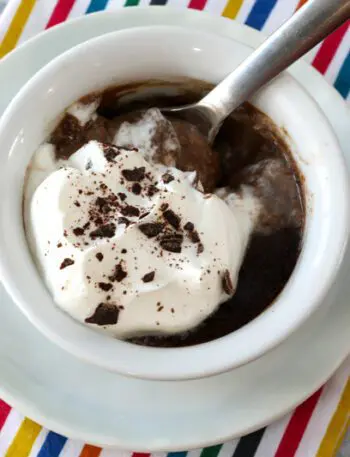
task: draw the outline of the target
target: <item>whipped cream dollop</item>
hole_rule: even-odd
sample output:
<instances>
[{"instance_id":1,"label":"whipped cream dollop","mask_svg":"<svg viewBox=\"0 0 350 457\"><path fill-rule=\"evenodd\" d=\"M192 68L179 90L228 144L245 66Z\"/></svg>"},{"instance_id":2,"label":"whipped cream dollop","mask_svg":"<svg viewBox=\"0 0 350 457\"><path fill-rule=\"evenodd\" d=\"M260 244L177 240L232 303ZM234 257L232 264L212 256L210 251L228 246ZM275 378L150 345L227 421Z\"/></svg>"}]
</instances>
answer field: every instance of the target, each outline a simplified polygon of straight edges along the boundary
<instances>
[{"instance_id":1,"label":"whipped cream dollop","mask_svg":"<svg viewBox=\"0 0 350 457\"><path fill-rule=\"evenodd\" d=\"M232 195L223 190L216 194L205 194L194 188L195 174L153 163L141 151L90 141L74 153L68 160L56 161L54 145L45 143L36 152L28 170L25 192L25 226L30 247L41 274L57 305L79 321L123 339L146 334L172 334L193 329L234 293L247 244L260 210L256 200L248 191ZM130 140L126 129L118 134ZM81 116L83 123L87 116Z\"/></svg>"}]
</instances>

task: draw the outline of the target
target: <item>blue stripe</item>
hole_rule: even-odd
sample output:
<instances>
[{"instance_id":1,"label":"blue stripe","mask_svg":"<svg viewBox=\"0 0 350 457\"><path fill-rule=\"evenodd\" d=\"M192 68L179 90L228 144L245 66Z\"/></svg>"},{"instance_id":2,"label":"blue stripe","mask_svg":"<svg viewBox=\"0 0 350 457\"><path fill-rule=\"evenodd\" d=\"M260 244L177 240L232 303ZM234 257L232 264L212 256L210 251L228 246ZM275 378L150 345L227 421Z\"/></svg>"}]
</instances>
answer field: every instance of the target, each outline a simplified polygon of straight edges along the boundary
<instances>
[{"instance_id":1,"label":"blue stripe","mask_svg":"<svg viewBox=\"0 0 350 457\"><path fill-rule=\"evenodd\" d=\"M249 26L254 28L258 30L262 30L263 26L264 26L269 16L277 2L277 0L256 0L255 4L249 14L247 19L245 23Z\"/></svg>"},{"instance_id":2,"label":"blue stripe","mask_svg":"<svg viewBox=\"0 0 350 457\"><path fill-rule=\"evenodd\" d=\"M38 454L37 453L37 457L58 457L62 450L67 440L67 438L53 432L49 432Z\"/></svg>"},{"instance_id":3,"label":"blue stripe","mask_svg":"<svg viewBox=\"0 0 350 457\"><path fill-rule=\"evenodd\" d=\"M167 457L186 457L187 453L188 452L171 452L167 454Z\"/></svg>"},{"instance_id":4,"label":"blue stripe","mask_svg":"<svg viewBox=\"0 0 350 457\"><path fill-rule=\"evenodd\" d=\"M87 14L100 11L105 9L109 0L91 0L91 1L86 11L86 15Z\"/></svg>"},{"instance_id":5,"label":"blue stripe","mask_svg":"<svg viewBox=\"0 0 350 457\"><path fill-rule=\"evenodd\" d=\"M334 84L335 87L344 98L348 98L347 97L350 91L350 53L349 53L344 61L339 73Z\"/></svg>"}]
</instances>

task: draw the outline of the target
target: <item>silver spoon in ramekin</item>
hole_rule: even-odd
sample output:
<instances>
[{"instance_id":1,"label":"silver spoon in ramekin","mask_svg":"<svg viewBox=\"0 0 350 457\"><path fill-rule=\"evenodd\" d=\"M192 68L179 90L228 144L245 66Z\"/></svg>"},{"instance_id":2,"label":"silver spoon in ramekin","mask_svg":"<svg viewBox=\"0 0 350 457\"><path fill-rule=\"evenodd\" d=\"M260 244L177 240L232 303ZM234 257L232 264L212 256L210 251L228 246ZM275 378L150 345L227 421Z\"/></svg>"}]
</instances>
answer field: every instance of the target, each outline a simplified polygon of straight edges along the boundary
<instances>
[{"instance_id":1,"label":"silver spoon in ramekin","mask_svg":"<svg viewBox=\"0 0 350 457\"><path fill-rule=\"evenodd\" d=\"M197 126L208 142L212 144L223 122L228 115L243 102L249 99L255 92L302 56L343 23L350 18L350 0L310 0L297 13L288 20L231 73L202 99L196 103L180 107L166 108L160 110L165 114L169 114L186 120Z\"/></svg>"}]
</instances>

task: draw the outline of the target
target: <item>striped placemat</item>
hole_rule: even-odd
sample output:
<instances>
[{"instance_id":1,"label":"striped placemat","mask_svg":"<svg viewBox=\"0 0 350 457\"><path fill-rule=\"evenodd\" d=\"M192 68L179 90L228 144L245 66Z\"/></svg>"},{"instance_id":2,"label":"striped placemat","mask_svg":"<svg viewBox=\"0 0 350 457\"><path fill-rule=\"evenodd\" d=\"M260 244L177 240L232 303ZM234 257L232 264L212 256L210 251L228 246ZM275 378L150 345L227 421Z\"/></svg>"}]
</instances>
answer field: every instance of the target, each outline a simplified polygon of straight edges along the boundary
<instances>
[{"instance_id":1,"label":"striped placemat","mask_svg":"<svg viewBox=\"0 0 350 457\"><path fill-rule=\"evenodd\" d=\"M75 440L69 440L65 437L44 428L22 415L16 410L0 400L0 457L215 457L334 457L349 425L350 403L350 357L328 383L292 412L269 426L239 439L208 448L181 452L146 454L121 452L109 449L103 449ZM6 9L1 8L6 0L0 0L0 58L11 51L14 47L45 29L72 18L106 9L113 10L123 7L154 5L166 5L203 10L237 20L268 34L272 32L301 6L306 0L44 0L9 0ZM345 99L350 100L350 26L348 22L309 53L306 58L339 92Z\"/></svg>"}]
</instances>

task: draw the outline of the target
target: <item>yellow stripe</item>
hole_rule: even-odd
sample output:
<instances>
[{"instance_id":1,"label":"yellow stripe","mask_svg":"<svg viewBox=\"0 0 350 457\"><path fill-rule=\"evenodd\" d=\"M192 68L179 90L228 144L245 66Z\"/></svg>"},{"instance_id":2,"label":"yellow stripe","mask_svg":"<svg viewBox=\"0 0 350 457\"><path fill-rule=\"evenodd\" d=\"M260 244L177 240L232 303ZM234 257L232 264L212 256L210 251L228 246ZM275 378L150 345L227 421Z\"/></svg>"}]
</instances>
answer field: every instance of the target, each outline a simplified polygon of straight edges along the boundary
<instances>
[{"instance_id":1,"label":"yellow stripe","mask_svg":"<svg viewBox=\"0 0 350 457\"><path fill-rule=\"evenodd\" d=\"M0 46L0 59L13 49L16 45L19 39L25 25L36 2L36 0L22 0L5 35L3 40Z\"/></svg>"},{"instance_id":2,"label":"yellow stripe","mask_svg":"<svg viewBox=\"0 0 350 457\"><path fill-rule=\"evenodd\" d=\"M334 414L328 427L325 435L322 441L318 451L316 457L331 457L335 455L343 439L348 426L349 426L350 404L350 380L348 380L339 403L337 409Z\"/></svg>"},{"instance_id":3,"label":"yellow stripe","mask_svg":"<svg viewBox=\"0 0 350 457\"><path fill-rule=\"evenodd\" d=\"M28 456L35 441L42 428L41 426L27 418L25 418L16 434L16 435L5 455L5 457L26 457Z\"/></svg>"},{"instance_id":4,"label":"yellow stripe","mask_svg":"<svg viewBox=\"0 0 350 457\"><path fill-rule=\"evenodd\" d=\"M222 14L222 16L232 19L234 19L237 15L241 7L244 0L229 0Z\"/></svg>"}]
</instances>

